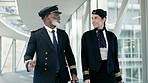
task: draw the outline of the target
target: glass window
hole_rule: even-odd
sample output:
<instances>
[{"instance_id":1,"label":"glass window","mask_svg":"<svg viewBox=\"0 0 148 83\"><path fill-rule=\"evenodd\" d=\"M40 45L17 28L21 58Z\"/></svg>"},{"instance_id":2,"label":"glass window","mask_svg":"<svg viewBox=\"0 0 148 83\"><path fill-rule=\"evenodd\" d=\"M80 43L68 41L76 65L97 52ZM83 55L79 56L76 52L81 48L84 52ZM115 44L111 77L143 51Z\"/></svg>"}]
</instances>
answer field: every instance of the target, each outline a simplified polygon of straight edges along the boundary
<instances>
[{"instance_id":1,"label":"glass window","mask_svg":"<svg viewBox=\"0 0 148 83\"><path fill-rule=\"evenodd\" d=\"M0 0L1 1L16 1L14 0Z\"/></svg>"},{"instance_id":2,"label":"glass window","mask_svg":"<svg viewBox=\"0 0 148 83\"><path fill-rule=\"evenodd\" d=\"M127 24L132 24L133 22L132 21L133 13L131 9L128 9L126 14L125 17L124 23Z\"/></svg>"},{"instance_id":3,"label":"glass window","mask_svg":"<svg viewBox=\"0 0 148 83\"><path fill-rule=\"evenodd\" d=\"M0 7L0 11L1 13L12 14L17 14L17 12L16 7Z\"/></svg>"},{"instance_id":4,"label":"glass window","mask_svg":"<svg viewBox=\"0 0 148 83\"><path fill-rule=\"evenodd\" d=\"M92 11L96 9L97 9L97 0L91 0L91 8L90 13L91 15L90 16L92 17ZM92 24L92 19L91 21L91 29L93 29L94 28ZM89 20L89 19L88 18L88 20Z\"/></svg>"},{"instance_id":5,"label":"glass window","mask_svg":"<svg viewBox=\"0 0 148 83\"><path fill-rule=\"evenodd\" d=\"M134 4L138 4L139 2L139 0L130 0L130 3Z\"/></svg>"},{"instance_id":6,"label":"glass window","mask_svg":"<svg viewBox=\"0 0 148 83\"><path fill-rule=\"evenodd\" d=\"M133 74L132 72L133 77L132 75L133 79L133 83L137 82L138 80L138 68L133 68Z\"/></svg>"},{"instance_id":7,"label":"glass window","mask_svg":"<svg viewBox=\"0 0 148 83\"><path fill-rule=\"evenodd\" d=\"M121 2L123 0L107 0L110 2Z\"/></svg>"},{"instance_id":8,"label":"glass window","mask_svg":"<svg viewBox=\"0 0 148 83\"><path fill-rule=\"evenodd\" d=\"M131 3L127 5L128 7L128 9L127 10L121 26L121 32L118 37L118 50L120 69L121 67L121 72L123 75L123 81L126 83L142 83L142 51L141 46L142 48L141 37L141 33L140 10L140 3L139 5L140 0L132 0L129 2ZM108 26L112 29L114 29L116 22L116 21L118 18L119 11L117 7L115 6L120 6L118 5L122 4L122 0L107 0L109 1L108 4L109 5L108 8Z\"/></svg>"},{"instance_id":9,"label":"glass window","mask_svg":"<svg viewBox=\"0 0 148 83\"><path fill-rule=\"evenodd\" d=\"M120 33L120 37L123 38L132 38L133 36L133 31L131 30L125 30L127 29L121 31L123 32Z\"/></svg>"},{"instance_id":10,"label":"glass window","mask_svg":"<svg viewBox=\"0 0 148 83\"><path fill-rule=\"evenodd\" d=\"M91 0L91 11L97 8L97 0Z\"/></svg>"},{"instance_id":11,"label":"glass window","mask_svg":"<svg viewBox=\"0 0 148 83\"><path fill-rule=\"evenodd\" d=\"M108 0L108 2L114 2L116 0Z\"/></svg>"},{"instance_id":12,"label":"glass window","mask_svg":"<svg viewBox=\"0 0 148 83\"><path fill-rule=\"evenodd\" d=\"M125 54L125 58L131 58L131 55L129 54Z\"/></svg>"},{"instance_id":13,"label":"glass window","mask_svg":"<svg viewBox=\"0 0 148 83\"><path fill-rule=\"evenodd\" d=\"M118 52L121 53L122 51L123 40L122 39L118 39Z\"/></svg>"},{"instance_id":14,"label":"glass window","mask_svg":"<svg viewBox=\"0 0 148 83\"><path fill-rule=\"evenodd\" d=\"M131 70L132 69L128 68L126 70L126 82L131 82Z\"/></svg>"},{"instance_id":15,"label":"glass window","mask_svg":"<svg viewBox=\"0 0 148 83\"><path fill-rule=\"evenodd\" d=\"M13 62L12 57L13 55L12 48L13 50L12 46L13 42L12 44L13 39L5 37L2 37L2 73L11 72L12 72L12 64ZM24 47L26 43L25 41L17 40L16 41L16 69L17 71L24 70L25 70L24 62L23 61L23 56L22 58L23 54L22 53L24 49Z\"/></svg>"},{"instance_id":16,"label":"glass window","mask_svg":"<svg viewBox=\"0 0 148 83\"><path fill-rule=\"evenodd\" d=\"M76 10L69 21L66 25L66 28L70 28L67 30L67 34L68 32L70 37L70 42L73 52L75 56L76 59L77 57L76 62L77 62L76 64L78 69L77 71L79 72L78 76L81 80L83 78L82 76L81 67L81 63L80 65L81 61L81 55L80 57L81 52L80 47L81 49L81 39L82 35L84 32L89 30L90 29L89 25L90 27L89 23L90 25L90 19L89 14L90 16L90 10L88 8L90 4L86 1L83 5Z\"/></svg>"},{"instance_id":17,"label":"glass window","mask_svg":"<svg viewBox=\"0 0 148 83\"><path fill-rule=\"evenodd\" d=\"M115 23L117 19L117 14L115 8L109 8L108 13L107 11L108 15L108 19L111 19L109 20L108 21L109 25L111 23ZM114 18L114 19L113 20L113 18Z\"/></svg>"},{"instance_id":18,"label":"glass window","mask_svg":"<svg viewBox=\"0 0 148 83\"><path fill-rule=\"evenodd\" d=\"M140 12L137 10L133 10L132 16L132 20L133 24L137 25L140 24Z\"/></svg>"}]
</instances>

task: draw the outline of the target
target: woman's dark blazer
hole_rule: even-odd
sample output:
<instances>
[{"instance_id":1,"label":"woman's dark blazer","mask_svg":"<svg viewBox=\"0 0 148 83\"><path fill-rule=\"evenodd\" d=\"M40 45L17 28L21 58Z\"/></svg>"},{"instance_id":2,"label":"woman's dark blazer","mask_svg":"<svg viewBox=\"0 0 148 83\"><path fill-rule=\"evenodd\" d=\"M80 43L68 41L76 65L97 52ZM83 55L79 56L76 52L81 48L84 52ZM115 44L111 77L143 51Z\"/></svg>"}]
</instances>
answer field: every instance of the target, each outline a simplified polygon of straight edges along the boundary
<instances>
[{"instance_id":1,"label":"woman's dark blazer","mask_svg":"<svg viewBox=\"0 0 148 83\"><path fill-rule=\"evenodd\" d=\"M98 72L101 66L101 62L102 62L100 51L98 45L98 41L96 31L96 29L92 30L91 30L84 33L82 37L81 44L82 42L81 51L82 67L84 80L89 79L90 79L89 75L89 71L90 69L95 71ZM106 32L107 39L108 43L108 52L107 67L107 72L109 73L114 71L116 75L118 78L117 73L119 76L120 70L119 71L118 55L118 48L117 39L114 33L113 33L109 31L105 30ZM120 78L119 80L121 80Z\"/></svg>"},{"instance_id":2,"label":"woman's dark blazer","mask_svg":"<svg viewBox=\"0 0 148 83\"><path fill-rule=\"evenodd\" d=\"M26 52L24 56L24 60L26 61L34 59L33 58L36 51L36 65L34 71L34 78L33 83L55 83L56 75L56 51L53 44L52 43L50 38L45 28L44 27L32 32L28 44ZM60 75L60 79L61 83L68 83L66 82L70 80L70 78L68 70L68 66L71 67L70 70L71 74L76 74L75 61L74 56L71 49L68 36L64 30L57 29L58 43L58 49L60 65L61 71L59 77ZM68 61L68 65L67 63Z\"/></svg>"}]
</instances>

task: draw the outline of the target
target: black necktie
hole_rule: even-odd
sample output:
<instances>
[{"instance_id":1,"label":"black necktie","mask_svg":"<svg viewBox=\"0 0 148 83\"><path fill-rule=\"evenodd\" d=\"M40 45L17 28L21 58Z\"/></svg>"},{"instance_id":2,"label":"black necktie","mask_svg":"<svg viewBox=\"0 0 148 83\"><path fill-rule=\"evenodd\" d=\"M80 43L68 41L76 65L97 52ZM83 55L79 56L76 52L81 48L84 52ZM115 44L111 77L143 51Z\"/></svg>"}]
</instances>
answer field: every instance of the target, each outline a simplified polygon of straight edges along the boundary
<instances>
[{"instance_id":1,"label":"black necktie","mask_svg":"<svg viewBox=\"0 0 148 83\"><path fill-rule=\"evenodd\" d=\"M58 45L55 34L55 30L52 30L53 38L53 42L55 49L57 53L57 60L56 64L57 62L56 69L58 72L60 70L60 66L58 53Z\"/></svg>"},{"instance_id":2,"label":"black necktie","mask_svg":"<svg viewBox=\"0 0 148 83\"><path fill-rule=\"evenodd\" d=\"M106 42L103 34L103 30L98 30L98 44L99 48L106 48Z\"/></svg>"}]
</instances>

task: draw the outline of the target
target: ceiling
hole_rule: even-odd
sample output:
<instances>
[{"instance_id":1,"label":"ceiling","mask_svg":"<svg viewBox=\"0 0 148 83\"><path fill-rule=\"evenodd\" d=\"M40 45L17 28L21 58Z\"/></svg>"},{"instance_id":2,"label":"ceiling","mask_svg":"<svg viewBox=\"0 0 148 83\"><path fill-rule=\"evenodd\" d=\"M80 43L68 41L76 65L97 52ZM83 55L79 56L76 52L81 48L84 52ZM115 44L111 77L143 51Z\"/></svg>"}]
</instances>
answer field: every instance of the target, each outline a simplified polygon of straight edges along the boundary
<instances>
[{"instance_id":1,"label":"ceiling","mask_svg":"<svg viewBox=\"0 0 148 83\"><path fill-rule=\"evenodd\" d=\"M85 0L15 0L17 1L18 9L19 14L23 22L27 27L30 30L34 30L39 28L43 26L42 20L41 19L38 15L38 12L45 7L54 5L58 5L59 9L59 11L61 11L62 12L61 17L61 24L62 26L67 22L70 17L76 10L78 8L83 4ZM28 40L29 36L30 35L27 35L17 30L5 23L0 19L0 36L2 36L16 39L23 40Z\"/></svg>"},{"instance_id":2,"label":"ceiling","mask_svg":"<svg viewBox=\"0 0 148 83\"><path fill-rule=\"evenodd\" d=\"M23 33L13 28L2 20L0 18L0 36L2 36L14 39L23 40L28 40L29 35Z\"/></svg>"},{"instance_id":3,"label":"ceiling","mask_svg":"<svg viewBox=\"0 0 148 83\"><path fill-rule=\"evenodd\" d=\"M62 12L61 17L61 25L63 26L74 12L75 10L76 12L76 9L80 7L80 5L84 3L85 0L17 0L18 7L19 13L23 21L30 30L32 30L42 27L43 25L41 18L38 16L38 12L45 7L54 5L58 5L59 9L59 11L61 11Z\"/></svg>"}]
</instances>

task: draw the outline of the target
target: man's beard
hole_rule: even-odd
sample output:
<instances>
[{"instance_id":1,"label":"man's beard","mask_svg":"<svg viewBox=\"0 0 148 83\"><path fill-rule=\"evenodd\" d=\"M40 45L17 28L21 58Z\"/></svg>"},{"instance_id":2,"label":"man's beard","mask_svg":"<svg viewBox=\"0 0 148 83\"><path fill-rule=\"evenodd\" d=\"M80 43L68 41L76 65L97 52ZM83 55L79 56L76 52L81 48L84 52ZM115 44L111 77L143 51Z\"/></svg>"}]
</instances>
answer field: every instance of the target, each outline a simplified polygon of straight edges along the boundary
<instances>
[{"instance_id":1,"label":"man's beard","mask_svg":"<svg viewBox=\"0 0 148 83\"><path fill-rule=\"evenodd\" d=\"M57 27L60 27L60 21L55 19L53 19L52 22L53 25Z\"/></svg>"}]
</instances>

